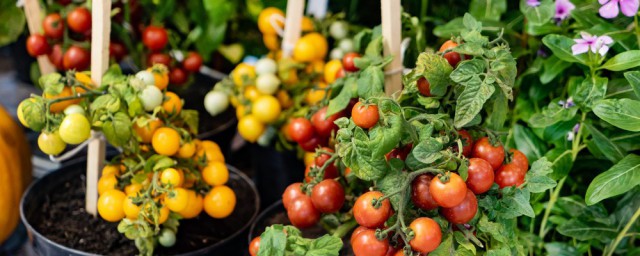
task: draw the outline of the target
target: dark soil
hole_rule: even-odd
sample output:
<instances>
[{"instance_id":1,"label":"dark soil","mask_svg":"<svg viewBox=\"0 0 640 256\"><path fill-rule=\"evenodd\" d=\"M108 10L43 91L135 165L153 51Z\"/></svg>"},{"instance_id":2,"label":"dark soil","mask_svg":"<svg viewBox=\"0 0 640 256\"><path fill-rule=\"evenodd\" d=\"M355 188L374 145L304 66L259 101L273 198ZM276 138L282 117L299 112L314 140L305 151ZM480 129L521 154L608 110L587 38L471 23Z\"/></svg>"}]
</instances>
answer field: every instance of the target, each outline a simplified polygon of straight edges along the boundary
<instances>
[{"instance_id":1,"label":"dark soil","mask_svg":"<svg viewBox=\"0 0 640 256\"><path fill-rule=\"evenodd\" d=\"M46 197L40 208L32 215L33 217L30 221L36 230L51 240L67 247L90 253L109 255L137 255L138 251L133 242L117 231L117 223L109 223L98 217L94 217L85 212L84 207L85 193L84 188L85 180L84 175L79 175L53 190ZM256 211L255 196L249 184L245 182L238 175L231 173L227 185L236 192L237 202L234 212L228 217L224 219L213 219L203 212L198 218L187 220L181 220L176 244L170 248L156 247L156 255L173 255L193 252L213 245L229 238L240 229L251 222ZM240 240L244 246L244 234L233 239ZM77 168L82 166L72 166L71 168ZM234 240L230 244L237 244ZM224 251L228 248L220 248Z\"/></svg>"}]
</instances>

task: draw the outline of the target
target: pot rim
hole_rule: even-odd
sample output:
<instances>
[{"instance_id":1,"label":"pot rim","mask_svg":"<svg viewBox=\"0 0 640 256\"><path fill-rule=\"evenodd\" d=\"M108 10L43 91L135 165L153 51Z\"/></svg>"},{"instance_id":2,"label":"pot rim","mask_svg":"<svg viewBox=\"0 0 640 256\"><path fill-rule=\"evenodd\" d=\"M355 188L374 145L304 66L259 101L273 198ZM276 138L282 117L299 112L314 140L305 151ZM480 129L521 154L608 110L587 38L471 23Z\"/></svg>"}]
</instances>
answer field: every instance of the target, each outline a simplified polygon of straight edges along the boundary
<instances>
[{"instance_id":1,"label":"pot rim","mask_svg":"<svg viewBox=\"0 0 640 256\"><path fill-rule=\"evenodd\" d=\"M100 255L82 251L62 245L51 240L42 234L29 223L25 215L24 207L27 196L31 194L35 187L41 186L48 179L58 171L73 165L85 162L87 161L83 159L78 159L67 162L63 167L52 171L29 185L23 194L20 201L20 219L25 226L28 233L33 235L51 245L60 249L68 251L76 255ZM214 244L192 251L176 255L200 255L207 251L221 246L228 243L231 240L235 238L241 233L251 226L260 211L260 198L255 185L253 181L242 172L233 166L225 163L229 170L239 176L243 180L248 183L256 199L254 204L256 209L247 223L230 235Z\"/></svg>"}]
</instances>

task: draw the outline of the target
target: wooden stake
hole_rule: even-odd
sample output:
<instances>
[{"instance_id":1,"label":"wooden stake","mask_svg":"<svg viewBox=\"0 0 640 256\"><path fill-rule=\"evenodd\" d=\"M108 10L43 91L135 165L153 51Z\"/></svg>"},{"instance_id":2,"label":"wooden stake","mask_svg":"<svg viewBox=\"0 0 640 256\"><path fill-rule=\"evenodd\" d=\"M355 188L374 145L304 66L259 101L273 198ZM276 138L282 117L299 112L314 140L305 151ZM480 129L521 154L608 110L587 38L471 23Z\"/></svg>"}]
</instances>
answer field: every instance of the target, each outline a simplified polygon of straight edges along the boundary
<instances>
[{"instance_id":1,"label":"wooden stake","mask_svg":"<svg viewBox=\"0 0 640 256\"><path fill-rule=\"evenodd\" d=\"M91 54L91 78L94 84L98 86L101 84L101 79L108 67L108 49L110 37L110 23L111 1L97 0L92 0L92 21ZM97 212L97 203L98 197L97 186L99 175L104 163L106 147L104 139L100 136L92 136L91 140L88 145L87 167L86 182L87 180L86 201L86 211L95 216Z\"/></svg>"},{"instance_id":2,"label":"wooden stake","mask_svg":"<svg viewBox=\"0 0 640 256\"><path fill-rule=\"evenodd\" d=\"M40 34L42 30L42 19L43 21L42 11L38 0L25 0L24 10L30 34ZM37 57L37 61L42 75L50 74L56 71L54 65L50 61L47 56L43 55Z\"/></svg>"},{"instance_id":3,"label":"wooden stake","mask_svg":"<svg viewBox=\"0 0 640 256\"><path fill-rule=\"evenodd\" d=\"M292 55L295 44L300 37L301 33L301 26L304 10L305 0L288 0L287 3L284 34L282 43L283 57L291 57Z\"/></svg>"},{"instance_id":4,"label":"wooden stake","mask_svg":"<svg viewBox=\"0 0 640 256\"><path fill-rule=\"evenodd\" d=\"M401 13L400 0L381 0L382 28L383 43L384 55L394 57L391 63L386 67L385 86L385 93L389 96L398 91L402 90L402 83L401 79L402 75L401 36Z\"/></svg>"}]
</instances>

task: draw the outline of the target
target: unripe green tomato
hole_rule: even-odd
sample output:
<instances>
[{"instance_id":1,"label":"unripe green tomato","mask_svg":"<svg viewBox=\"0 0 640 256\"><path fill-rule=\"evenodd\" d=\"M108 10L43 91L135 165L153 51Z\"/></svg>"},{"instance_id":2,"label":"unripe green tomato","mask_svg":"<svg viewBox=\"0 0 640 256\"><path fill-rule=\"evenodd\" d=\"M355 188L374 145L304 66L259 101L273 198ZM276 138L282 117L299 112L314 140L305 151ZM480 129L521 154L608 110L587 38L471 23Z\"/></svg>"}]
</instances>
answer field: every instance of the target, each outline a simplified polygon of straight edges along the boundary
<instances>
[{"instance_id":1,"label":"unripe green tomato","mask_svg":"<svg viewBox=\"0 0 640 256\"><path fill-rule=\"evenodd\" d=\"M168 229L164 228L166 229L162 229L158 238L158 242L164 247L172 247L174 244L175 246L176 238L176 234L172 231Z\"/></svg>"}]
</instances>

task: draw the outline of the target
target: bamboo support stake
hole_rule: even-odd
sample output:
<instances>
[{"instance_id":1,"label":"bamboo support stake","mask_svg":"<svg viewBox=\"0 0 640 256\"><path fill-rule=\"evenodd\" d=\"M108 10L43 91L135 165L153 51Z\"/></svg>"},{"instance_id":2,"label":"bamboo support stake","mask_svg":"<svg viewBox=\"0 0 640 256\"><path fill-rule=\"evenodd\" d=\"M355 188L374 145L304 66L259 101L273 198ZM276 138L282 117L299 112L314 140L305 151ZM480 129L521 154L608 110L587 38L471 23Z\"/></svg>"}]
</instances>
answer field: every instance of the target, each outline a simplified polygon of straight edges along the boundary
<instances>
[{"instance_id":1,"label":"bamboo support stake","mask_svg":"<svg viewBox=\"0 0 640 256\"><path fill-rule=\"evenodd\" d=\"M26 0L24 4L24 9L27 22L30 34L38 34L42 29L42 11L38 0ZM37 57L37 61L42 75L49 74L55 72L55 67L50 61L47 56L43 55Z\"/></svg>"},{"instance_id":2,"label":"bamboo support stake","mask_svg":"<svg viewBox=\"0 0 640 256\"><path fill-rule=\"evenodd\" d=\"M284 34L282 43L283 57L291 57L292 55L295 44L300 37L301 33L301 26L304 10L305 0L288 0L287 3L285 22Z\"/></svg>"},{"instance_id":3,"label":"bamboo support stake","mask_svg":"<svg viewBox=\"0 0 640 256\"><path fill-rule=\"evenodd\" d=\"M391 63L387 65L386 69L385 84L385 91L388 96L390 96L396 92L402 90L402 80L401 82L402 72L401 39L401 11L400 0L381 0L382 28L383 43L384 55L394 57Z\"/></svg>"},{"instance_id":4,"label":"bamboo support stake","mask_svg":"<svg viewBox=\"0 0 640 256\"><path fill-rule=\"evenodd\" d=\"M111 1L97 0L92 0L92 19L91 52L91 79L95 85L100 85L102 76L108 67L108 49L110 37L110 23ZM102 136L92 136L88 145L87 167L86 180L87 184L86 197L86 211L95 216L97 212L97 203L98 197L97 186L98 180L105 158L106 144Z\"/></svg>"}]
</instances>

